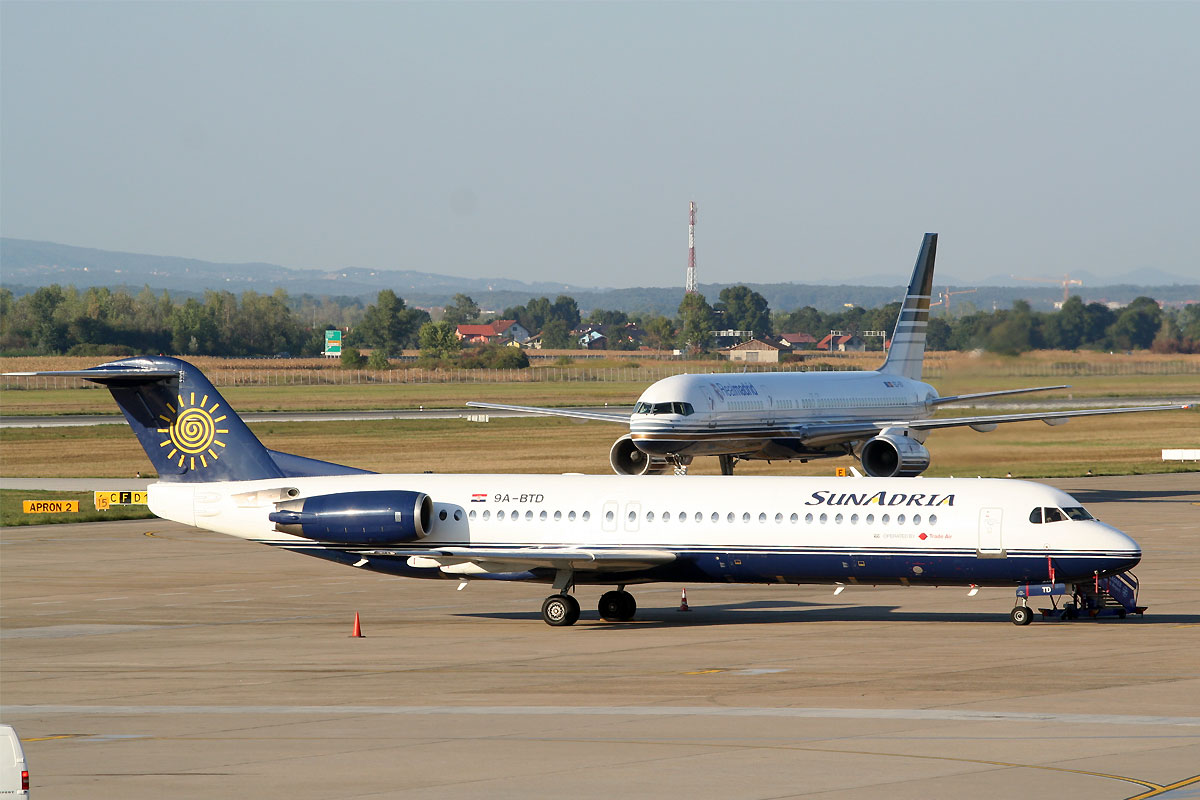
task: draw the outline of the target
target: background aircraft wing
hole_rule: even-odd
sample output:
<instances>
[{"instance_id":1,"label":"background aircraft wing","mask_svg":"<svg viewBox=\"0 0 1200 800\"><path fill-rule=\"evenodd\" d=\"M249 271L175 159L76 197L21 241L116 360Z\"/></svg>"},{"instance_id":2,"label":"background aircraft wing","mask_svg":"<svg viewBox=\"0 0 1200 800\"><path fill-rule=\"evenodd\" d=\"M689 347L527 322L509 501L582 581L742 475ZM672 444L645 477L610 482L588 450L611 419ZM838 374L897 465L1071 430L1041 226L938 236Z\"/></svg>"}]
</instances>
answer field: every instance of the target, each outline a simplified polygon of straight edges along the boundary
<instances>
[{"instance_id":1,"label":"background aircraft wing","mask_svg":"<svg viewBox=\"0 0 1200 800\"><path fill-rule=\"evenodd\" d=\"M1004 423L1040 420L1050 425L1063 424L1073 417L1155 411L1189 409L1190 403L1153 406L1037 412L997 415L969 416L903 421L865 421L853 423L810 424L797 429L797 435L804 444L815 447L826 446L871 438L888 428L906 428L914 430L931 430L943 428L969 426L983 432L990 431Z\"/></svg>"},{"instance_id":2,"label":"background aircraft wing","mask_svg":"<svg viewBox=\"0 0 1200 800\"><path fill-rule=\"evenodd\" d=\"M492 548L452 547L428 550L410 557L409 562L413 567L450 566L471 563L477 564L488 572L510 572L536 568L571 569L578 571L624 571L649 568L675 561L675 553L659 550L560 548Z\"/></svg>"},{"instance_id":3,"label":"background aircraft wing","mask_svg":"<svg viewBox=\"0 0 1200 800\"><path fill-rule=\"evenodd\" d=\"M1191 404L1173 404L1153 406L1074 410L1064 411L1050 411L1014 414L959 417L919 420L906 423L906 427L919 430L931 430L941 428L968 426L983 431L993 430L998 424L1024 421L1039 420L1051 425L1062 424L1074 417L1171 410L1188 409Z\"/></svg>"},{"instance_id":4,"label":"background aircraft wing","mask_svg":"<svg viewBox=\"0 0 1200 800\"><path fill-rule=\"evenodd\" d=\"M605 413L573 409L547 408L477 402L472 401L465 404L469 407L515 411L524 413L566 417L624 424L628 425L630 418L628 414Z\"/></svg>"},{"instance_id":5,"label":"background aircraft wing","mask_svg":"<svg viewBox=\"0 0 1200 800\"><path fill-rule=\"evenodd\" d=\"M1026 393L1070 388L1069 385L1058 385L1054 386L1034 387L1009 390L1002 390L942 397L934 399L931 404L938 405L982 398Z\"/></svg>"}]
</instances>

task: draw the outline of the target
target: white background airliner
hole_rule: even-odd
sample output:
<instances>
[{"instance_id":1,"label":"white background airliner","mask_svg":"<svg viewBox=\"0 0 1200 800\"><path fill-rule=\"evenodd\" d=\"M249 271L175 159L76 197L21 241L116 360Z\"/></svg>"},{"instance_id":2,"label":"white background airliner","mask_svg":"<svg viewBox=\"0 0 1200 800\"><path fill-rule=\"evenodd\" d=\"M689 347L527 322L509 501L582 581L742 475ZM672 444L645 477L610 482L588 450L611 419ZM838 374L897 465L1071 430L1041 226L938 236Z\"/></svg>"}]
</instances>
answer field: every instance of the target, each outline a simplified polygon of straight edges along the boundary
<instances>
[{"instance_id":1,"label":"white background airliner","mask_svg":"<svg viewBox=\"0 0 1200 800\"><path fill-rule=\"evenodd\" d=\"M859 458L867 475L883 477L920 475L929 465L930 455L923 442L932 429L966 426L985 433L1004 423L1039 420L1051 425L1063 424L1072 417L1189 408L1185 404L1059 411L931 419L938 406L964 400L1065 388L1048 386L940 397L935 388L921 380L938 234L926 233L898 319L888 355L880 370L812 373L776 372L745 374L683 374L662 379L643 391L631 416L597 412L473 402L469 406L628 424L629 433L619 438L610 449L610 463L617 474L636 475L662 471L672 466L683 472L694 456L719 456L723 473L731 475L736 459L799 460L853 455Z\"/></svg>"},{"instance_id":2,"label":"white background airliner","mask_svg":"<svg viewBox=\"0 0 1200 800\"><path fill-rule=\"evenodd\" d=\"M554 586L542 607L543 620L554 626L574 624L581 610L571 591L582 585L612 586L598 600L599 617L611 622L632 620L637 604L625 586L657 581L741 583L1019 586L1029 584L1069 587L1080 604L1102 605L1102 578L1120 575L1140 562L1140 545L1119 530L1094 519L1069 494L1035 483L1005 480L677 476L651 481L628 476L380 474L266 449L199 370L184 361L162 356L121 360L85 370L26 374L78 376L108 386L160 477L148 487L150 510L163 518L372 571L423 579L530 581ZM1032 613L1023 598L1010 614L1016 624L1028 624Z\"/></svg>"}]
</instances>

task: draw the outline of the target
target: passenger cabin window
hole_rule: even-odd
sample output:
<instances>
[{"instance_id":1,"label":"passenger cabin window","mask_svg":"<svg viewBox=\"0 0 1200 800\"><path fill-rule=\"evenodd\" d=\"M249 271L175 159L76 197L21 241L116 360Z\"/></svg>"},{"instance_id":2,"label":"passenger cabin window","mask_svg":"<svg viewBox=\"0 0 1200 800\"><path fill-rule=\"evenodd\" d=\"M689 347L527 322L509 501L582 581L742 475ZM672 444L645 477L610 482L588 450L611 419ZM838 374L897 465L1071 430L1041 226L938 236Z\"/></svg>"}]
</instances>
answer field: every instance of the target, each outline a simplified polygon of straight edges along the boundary
<instances>
[{"instance_id":1,"label":"passenger cabin window","mask_svg":"<svg viewBox=\"0 0 1200 800\"><path fill-rule=\"evenodd\" d=\"M694 413L693 407L690 403L682 402L668 402L654 403L640 402L635 406L634 414L675 414L683 416L687 416Z\"/></svg>"}]
</instances>

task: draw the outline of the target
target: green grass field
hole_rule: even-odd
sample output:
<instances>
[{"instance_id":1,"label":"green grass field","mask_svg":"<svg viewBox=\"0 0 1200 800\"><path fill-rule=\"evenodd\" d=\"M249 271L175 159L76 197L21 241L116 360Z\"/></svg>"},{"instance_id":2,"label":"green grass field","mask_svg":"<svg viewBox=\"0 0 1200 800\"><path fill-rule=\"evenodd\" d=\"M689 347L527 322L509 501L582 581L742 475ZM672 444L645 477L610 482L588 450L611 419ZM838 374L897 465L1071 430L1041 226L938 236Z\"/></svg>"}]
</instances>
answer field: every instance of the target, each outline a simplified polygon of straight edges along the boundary
<instances>
[{"instance_id":1,"label":"green grass field","mask_svg":"<svg viewBox=\"0 0 1200 800\"><path fill-rule=\"evenodd\" d=\"M459 420L389 420L358 422L268 423L251 426L267 447L382 472L553 473L574 472L609 474L607 451L624 429L617 425L550 418L497 418L486 424ZM988 434L958 428L932 432L926 443L933 456L927 475L1043 477L1094 474L1130 474L1197 470L1198 465L1161 461L1161 449L1200 446L1200 409L1113 417L1080 418L1053 428L1038 422L1008 424ZM133 478L136 473L151 474L152 466L129 429L123 425L4 430L0 476ZM835 467L857 465L851 458L808 462L741 462L737 474L829 475ZM691 474L717 474L716 458L696 459Z\"/></svg>"},{"instance_id":2,"label":"green grass field","mask_svg":"<svg viewBox=\"0 0 1200 800\"><path fill-rule=\"evenodd\" d=\"M251 427L269 448L384 472L609 473L608 450L624 429L618 425L531 417L497 418L486 424L455 420L403 420L309 423L263 423ZM931 432L926 444L933 456L928 476L1006 476L1030 478L1195 471L1200 465L1161 461L1161 449L1200 446L1200 409L1077 419L1057 428L1037 422L1009 424L985 435L966 428ZM1175 374L1200 363L1200 357L1127 356L1106 354L1038 353L1014 359L966 354L930 354L938 377L929 379L943 395L1062 383L1072 383L1072 389L1032 396L1068 407L1082 398L1125 397L1200 397L1200 373ZM468 400L559 406L633 403L648 382L554 382L312 386L238 386L221 388L229 404L239 411L460 407ZM73 428L5 429L0 433L0 476L127 478L152 475L152 467L129 429L124 424ZM5 415L116 414L116 407L105 390L9 389L0 393L0 409ZM828 475L838 466L856 466L851 458L809 462L741 462L737 474ZM13 370L86 367L90 360L45 364L5 358L0 367ZM692 464L691 474L717 474L716 458L703 458ZM1080 372L1107 371L1112 374L1060 377L1054 373L1063 365L1077 364ZM878 353L852 357L857 367L870 368L878 364ZM216 369L212 359L202 360L204 369Z\"/></svg>"},{"instance_id":3,"label":"green grass field","mask_svg":"<svg viewBox=\"0 0 1200 800\"><path fill-rule=\"evenodd\" d=\"M1114 397L1200 396L1200 356L1158 356L1151 354L1062 353L1046 351L1011 358L963 353L931 353L927 359L928 381L943 395L1069 383L1072 388L1028 397L1058 400L1067 406L1074 400ZM654 361L644 365L647 377L621 381L563 381L316 385L258 385L218 386L232 406L241 411L362 410L428 407L461 409L468 400L548 406L630 405L653 380ZM110 414L116 411L107 393L101 389L22 389L24 378L6 379L8 388L0 392L0 413L11 416L29 415ZM0 371L81 368L94 364L98 359L62 358L0 358ZM246 364L259 364L257 371L265 376L289 374L287 359L234 363L217 359L195 359L198 366L211 372L230 368L229 363L248 371ZM882 354L867 353L820 359L871 370L882 362ZM689 370L700 373L728 367L728 362L688 362Z\"/></svg>"}]
</instances>

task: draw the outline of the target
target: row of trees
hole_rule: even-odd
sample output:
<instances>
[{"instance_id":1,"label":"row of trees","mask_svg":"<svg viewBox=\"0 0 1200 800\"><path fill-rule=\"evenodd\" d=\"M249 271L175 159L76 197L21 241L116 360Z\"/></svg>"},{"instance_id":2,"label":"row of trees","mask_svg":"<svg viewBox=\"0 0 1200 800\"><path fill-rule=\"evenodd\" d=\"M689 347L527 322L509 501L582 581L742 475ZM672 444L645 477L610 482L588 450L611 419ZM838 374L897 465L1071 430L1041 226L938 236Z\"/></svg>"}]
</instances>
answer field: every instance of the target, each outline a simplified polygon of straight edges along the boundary
<instances>
[{"instance_id":1,"label":"row of trees","mask_svg":"<svg viewBox=\"0 0 1200 800\"><path fill-rule=\"evenodd\" d=\"M147 288L137 295L97 287L81 291L54 285L17 298L8 289L0 289L0 352L15 354L104 354L158 352L235 356L321 353L326 328L349 328L345 348L371 349L384 358L415 347L432 359L459 358L462 347L455 334L457 324L483 321L478 305L468 295L456 295L441 321L434 323L426 311L410 308L391 290L380 291L374 304L306 297L297 302L280 289L270 295L211 291L181 303ZM752 330L756 336L803 332L820 339L831 330L892 332L900 303L871 309L852 307L830 314L809 306L773 315L761 295L741 285L723 289L715 306L699 293L685 296L675 317L597 309L583 318L573 297L537 298L524 305L505 309L500 318L516 320L532 333L541 332L545 347L567 349L577 346L572 332L587 324L606 330L611 350L682 348L698 354L712 349L714 329ZM985 350L1013 354L1033 349L1154 349L1164 352L1200 352L1200 304L1163 311L1152 298L1142 297L1117 310L1071 297L1058 312L1035 312L1022 300L1005 310L932 316L927 332L931 350Z\"/></svg>"},{"instance_id":2,"label":"row of trees","mask_svg":"<svg viewBox=\"0 0 1200 800\"><path fill-rule=\"evenodd\" d=\"M136 296L103 288L90 288L83 292L53 284L16 299L8 289L0 289L0 352L50 354L112 354L124 352L166 352L239 356L309 351L314 352L322 346L323 334L301 324L291 309L282 289L269 296L250 291L238 297L229 292L206 292L203 301L193 298L175 304L166 292L156 296L148 287Z\"/></svg>"}]
</instances>

